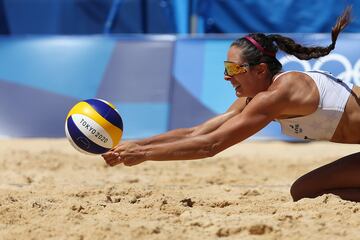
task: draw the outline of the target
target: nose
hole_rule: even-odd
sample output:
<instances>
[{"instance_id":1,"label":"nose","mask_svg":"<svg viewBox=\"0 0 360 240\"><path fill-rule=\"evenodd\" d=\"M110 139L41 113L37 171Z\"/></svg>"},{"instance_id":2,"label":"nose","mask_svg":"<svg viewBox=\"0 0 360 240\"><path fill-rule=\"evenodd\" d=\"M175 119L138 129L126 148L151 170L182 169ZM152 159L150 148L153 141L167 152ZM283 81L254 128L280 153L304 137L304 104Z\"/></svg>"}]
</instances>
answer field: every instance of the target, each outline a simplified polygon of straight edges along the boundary
<instances>
[{"instance_id":1,"label":"nose","mask_svg":"<svg viewBox=\"0 0 360 240\"><path fill-rule=\"evenodd\" d=\"M229 81L230 81L232 77L228 76L229 75L224 75L224 80Z\"/></svg>"}]
</instances>

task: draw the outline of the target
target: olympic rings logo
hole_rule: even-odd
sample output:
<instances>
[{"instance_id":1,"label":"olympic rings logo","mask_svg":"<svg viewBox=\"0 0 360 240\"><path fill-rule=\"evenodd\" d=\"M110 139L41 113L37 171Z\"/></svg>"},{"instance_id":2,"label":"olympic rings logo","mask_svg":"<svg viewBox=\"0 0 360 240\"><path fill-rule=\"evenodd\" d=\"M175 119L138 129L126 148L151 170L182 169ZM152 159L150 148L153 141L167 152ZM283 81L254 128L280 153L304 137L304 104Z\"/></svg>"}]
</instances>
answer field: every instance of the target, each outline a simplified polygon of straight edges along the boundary
<instances>
[{"instance_id":1,"label":"olympic rings logo","mask_svg":"<svg viewBox=\"0 0 360 240\"><path fill-rule=\"evenodd\" d=\"M360 86L360 59L358 59L354 65L344 56L340 54L334 53L323 57L317 60L312 64L308 61L300 60L293 56L284 56L279 60L282 64L284 66L287 64L295 62L299 64L301 67L300 71L325 70L324 67L325 63L332 62L338 63L341 65L339 69L335 69L342 71L336 77L346 82L352 82L355 84Z\"/></svg>"}]
</instances>

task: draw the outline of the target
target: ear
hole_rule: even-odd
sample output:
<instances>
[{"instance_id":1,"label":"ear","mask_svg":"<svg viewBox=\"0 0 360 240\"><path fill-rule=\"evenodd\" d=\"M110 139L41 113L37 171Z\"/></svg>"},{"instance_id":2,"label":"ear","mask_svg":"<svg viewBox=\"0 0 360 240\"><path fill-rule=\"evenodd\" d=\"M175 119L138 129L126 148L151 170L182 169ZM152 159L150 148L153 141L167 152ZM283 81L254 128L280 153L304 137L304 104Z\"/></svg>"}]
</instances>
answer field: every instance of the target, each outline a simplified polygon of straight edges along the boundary
<instances>
[{"instance_id":1,"label":"ear","mask_svg":"<svg viewBox=\"0 0 360 240\"><path fill-rule=\"evenodd\" d=\"M257 72L258 74L262 74L266 73L266 72L268 68L267 64L265 63L261 63L257 65Z\"/></svg>"}]
</instances>

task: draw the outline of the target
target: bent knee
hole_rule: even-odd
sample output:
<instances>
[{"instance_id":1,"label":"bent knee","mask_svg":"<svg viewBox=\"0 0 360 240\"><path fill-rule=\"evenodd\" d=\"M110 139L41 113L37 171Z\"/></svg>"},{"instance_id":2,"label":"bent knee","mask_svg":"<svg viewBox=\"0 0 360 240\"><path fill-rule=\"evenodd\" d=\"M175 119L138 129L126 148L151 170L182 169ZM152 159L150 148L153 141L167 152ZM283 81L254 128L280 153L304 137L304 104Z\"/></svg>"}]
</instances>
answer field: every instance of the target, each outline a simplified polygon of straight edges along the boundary
<instances>
[{"instance_id":1,"label":"bent knee","mask_svg":"<svg viewBox=\"0 0 360 240\"><path fill-rule=\"evenodd\" d=\"M324 193L324 189L323 189L319 186L315 186L315 184L311 182L307 181L306 182L303 178L299 178L293 183L290 189L290 193L293 199L293 201L297 201L303 198L314 198L319 196L323 194Z\"/></svg>"},{"instance_id":2,"label":"bent knee","mask_svg":"<svg viewBox=\"0 0 360 240\"><path fill-rule=\"evenodd\" d=\"M299 185L296 180L292 185L290 189L290 193L293 200L293 201L297 201L304 197L303 191L301 191L300 185Z\"/></svg>"}]
</instances>

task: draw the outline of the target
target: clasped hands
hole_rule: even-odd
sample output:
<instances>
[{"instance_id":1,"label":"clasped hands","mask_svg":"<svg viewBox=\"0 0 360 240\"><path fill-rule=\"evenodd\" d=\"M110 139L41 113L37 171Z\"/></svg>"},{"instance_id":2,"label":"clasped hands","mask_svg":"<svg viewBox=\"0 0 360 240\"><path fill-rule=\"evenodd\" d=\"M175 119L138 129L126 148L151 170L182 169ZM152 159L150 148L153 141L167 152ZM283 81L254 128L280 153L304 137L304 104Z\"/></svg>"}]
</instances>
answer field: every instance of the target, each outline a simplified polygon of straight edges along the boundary
<instances>
[{"instance_id":1,"label":"clasped hands","mask_svg":"<svg viewBox=\"0 0 360 240\"><path fill-rule=\"evenodd\" d=\"M138 144L132 141L124 141L109 151L101 155L105 161L109 166L114 166L122 163L127 166L131 166L139 164L145 161L146 160L144 151L142 151L141 145Z\"/></svg>"}]
</instances>

